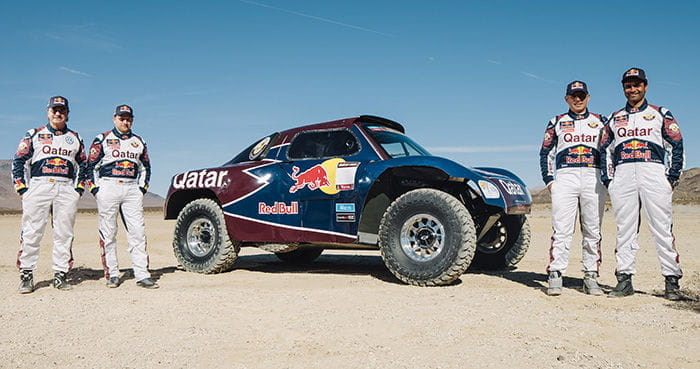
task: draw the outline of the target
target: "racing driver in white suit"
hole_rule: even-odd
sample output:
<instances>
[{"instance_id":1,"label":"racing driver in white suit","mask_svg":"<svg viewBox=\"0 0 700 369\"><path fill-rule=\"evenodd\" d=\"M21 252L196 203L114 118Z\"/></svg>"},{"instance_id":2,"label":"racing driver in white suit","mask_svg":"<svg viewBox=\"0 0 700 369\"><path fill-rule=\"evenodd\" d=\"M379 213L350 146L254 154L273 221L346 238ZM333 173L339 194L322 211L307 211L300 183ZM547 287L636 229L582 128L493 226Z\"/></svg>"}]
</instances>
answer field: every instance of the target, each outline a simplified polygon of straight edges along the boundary
<instances>
[{"instance_id":1,"label":"racing driver in white suit","mask_svg":"<svg viewBox=\"0 0 700 369\"><path fill-rule=\"evenodd\" d=\"M636 273L635 260L638 249L638 238L640 215L640 206L645 212L661 266L661 272L665 279L665 299L680 300L678 281L682 274L672 232L672 192L678 182L684 163L684 155L682 135L676 120L668 109L648 104L645 98L648 86L644 69L632 68L623 73L622 84L627 103L624 108L612 114L601 135L601 179L608 188L617 223L616 250L617 265L615 271L618 283L609 296L620 297L633 295L632 275Z\"/></svg>"},{"instance_id":2,"label":"racing driver in white suit","mask_svg":"<svg viewBox=\"0 0 700 369\"><path fill-rule=\"evenodd\" d=\"M598 148L599 135L606 119L600 115L588 112L587 105L590 98L585 82L573 81L567 85L565 100L569 106L569 111L551 119L547 126L540 153L540 164L543 181L551 192L552 206L552 222L553 232L550 250L550 262L546 269L549 275L547 294L554 296L561 294L563 285L562 275L567 268L571 241L573 236L577 213L579 213L582 235L583 291L588 294L599 295L604 293L597 283L601 255L600 251L601 231L601 224L604 208L605 189L599 179L600 155Z\"/></svg>"},{"instance_id":3,"label":"racing driver in white suit","mask_svg":"<svg viewBox=\"0 0 700 369\"><path fill-rule=\"evenodd\" d=\"M147 191L151 173L151 169L146 145L143 139L133 133L131 129L134 117L132 108L127 105L118 105L113 116L114 129L98 135L90 147L86 172L86 187L96 198L98 209L99 242L102 253L102 260L107 287L116 288L120 284L116 245L117 223L117 215L120 214L127 233L127 240L137 286L152 289L159 287L153 280L148 270L149 259L146 249L145 223L143 212L143 197Z\"/></svg>"},{"instance_id":4,"label":"racing driver in white suit","mask_svg":"<svg viewBox=\"0 0 700 369\"><path fill-rule=\"evenodd\" d=\"M69 109L68 100L61 96L54 96L49 99L47 110L48 125L27 131L20 143L14 157L12 170L15 189L22 198L22 229L17 264L21 274L19 292L24 294L34 292L33 271L38 264L40 244L50 213L53 227L53 266L54 274L53 287L62 290L69 290L72 286L68 283L66 274L72 266L73 262L72 248L74 223L79 199L84 189L82 183L85 173L84 168L86 160L82 138L67 127Z\"/></svg>"}]
</instances>

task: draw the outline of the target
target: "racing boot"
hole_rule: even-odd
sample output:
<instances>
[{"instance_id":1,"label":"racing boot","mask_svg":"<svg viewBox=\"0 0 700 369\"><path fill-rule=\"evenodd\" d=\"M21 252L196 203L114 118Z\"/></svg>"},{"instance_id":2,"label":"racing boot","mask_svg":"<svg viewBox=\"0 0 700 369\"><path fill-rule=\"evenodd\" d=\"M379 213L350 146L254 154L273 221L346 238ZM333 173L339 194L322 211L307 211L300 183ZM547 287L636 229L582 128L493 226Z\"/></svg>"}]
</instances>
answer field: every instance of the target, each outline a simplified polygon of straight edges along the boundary
<instances>
[{"instance_id":1,"label":"racing boot","mask_svg":"<svg viewBox=\"0 0 700 369\"><path fill-rule=\"evenodd\" d=\"M54 274L53 287L60 290L68 290L72 289L73 286L67 282L67 276L65 272L57 272Z\"/></svg>"},{"instance_id":2,"label":"racing boot","mask_svg":"<svg viewBox=\"0 0 700 369\"><path fill-rule=\"evenodd\" d=\"M554 296L561 295L563 286L563 280L562 275L560 271L552 271L549 275L547 293L547 295Z\"/></svg>"},{"instance_id":3,"label":"racing boot","mask_svg":"<svg viewBox=\"0 0 700 369\"><path fill-rule=\"evenodd\" d=\"M604 294L603 290L600 287L597 282L598 272L585 272L583 280L583 289L584 293L592 295L600 295Z\"/></svg>"},{"instance_id":4,"label":"racing boot","mask_svg":"<svg viewBox=\"0 0 700 369\"><path fill-rule=\"evenodd\" d=\"M117 288L119 285L119 277L115 276L109 278L106 284L107 287L112 288Z\"/></svg>"},{"instance_id":5,"label":"racing boot","mask_svg":"<svg viewBox=\"0 0 700 369\"><path fill-rule=\"evenodd\" d=\"M145 278L136 282L137 286L148 289L158 289L159 287L160 286L149 278Z\"/></svg>"},{"instance_id":6,"label":"racing boot","mask_svg":"<svg viewBox=\"0 0 700 369\"><path fill-rule=\"evenodd\" d=\"M618 274L616 275L618 283L613 290L609 293L608 297L622 297L632 295L634 294L634 289L632 285L632 274Z\"/></svg>"},{"instance_id":7,"label":"racing boot","mask_svg":"<svg viewBox=\"0 0 700 369\"><path fill-rule=\"evenodd\" d=\"M33 292L34 288L33 278L33 274L31 270L22 270L20 277L21 282L19 288L19 294L27 294Z\"/></svg>"},{"instance_id":8,"label":"racing boot","mask_svg":"<svg viewBox=\"0 0 700 369\"><path fill-rule=\"evenodd\" d=\"M674 301L679 301L682 297L679 290L679 282L678 284L679 276L665 276L665 290L664 297L669 300Z\"/></svg>"}]
</instances>

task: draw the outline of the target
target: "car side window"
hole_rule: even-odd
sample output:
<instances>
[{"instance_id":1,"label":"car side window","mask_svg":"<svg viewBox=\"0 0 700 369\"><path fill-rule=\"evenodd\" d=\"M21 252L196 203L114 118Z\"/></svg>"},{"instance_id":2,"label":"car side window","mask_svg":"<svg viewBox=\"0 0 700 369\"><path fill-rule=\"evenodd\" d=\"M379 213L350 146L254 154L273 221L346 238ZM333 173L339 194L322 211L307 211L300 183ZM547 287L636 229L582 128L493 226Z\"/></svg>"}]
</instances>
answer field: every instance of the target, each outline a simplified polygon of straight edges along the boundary
<instances>
[{"instance_id":1,"label":"car side window","mask_svg":"<svg viewBox=\"0 0 700 369\"><path fill-rule=\"evenodd\" d=\"M340 157L353 155L359 151L359 144L356 137L350 131L345 129L339 130L309 131L300 133L292 140L287 155L289 159L304 159L317 158Z\"/></svg>"}]
</instances>

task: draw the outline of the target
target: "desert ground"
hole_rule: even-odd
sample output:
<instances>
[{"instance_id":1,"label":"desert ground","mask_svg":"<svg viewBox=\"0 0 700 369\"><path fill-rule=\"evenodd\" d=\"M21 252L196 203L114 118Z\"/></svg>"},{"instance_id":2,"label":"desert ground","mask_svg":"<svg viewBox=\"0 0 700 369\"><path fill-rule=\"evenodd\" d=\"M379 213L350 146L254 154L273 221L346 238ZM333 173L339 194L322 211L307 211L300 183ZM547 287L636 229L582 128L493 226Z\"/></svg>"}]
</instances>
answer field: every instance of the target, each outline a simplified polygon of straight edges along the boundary
<instances>
[{"instance_id":1,"label":"desert ground","mask_svg":"<svg viewBox=\"0 0 700 369\"><path fill-rule=\"evenodd\" d=\"M564 295L549 298L544 292L551 225L547 208L535 209L530 217L533 233L530 251L515 269L497 272L470 270L449 287L423 288L400 284L386 269L377 251L326 251L313 265L292 267L279 261L275 255L244 247L233 271L215 275L203 275L182 271L173 255L170 243L174 222L162 220L161 213L147 213L148 247L152 273L162 288L148 291L135 286L122 228L119 241L119 257L125 281L118 289L106 289L97 245L96 214L79 214L73 251L76 264L69 278L77 285L70 292L51 289L51 232L48 226L35 279L38 288L33 294L19 295L16 262L20 216L0 216L1 255L0 260L0 368L446 368L700 368L700 247L700 206L675 206L674 230L685 275L680 284L687 300L673 303L662 298L663 282L649 230L642 224L637 274L633 280L637 295L620 299L586 295L581 292L580 235L574 239L570 266L565 276ZM607 291L614 287L614 224L612 212L607 212L604 222L603 259L600 282Z\"/></svg>"}]
</instances>

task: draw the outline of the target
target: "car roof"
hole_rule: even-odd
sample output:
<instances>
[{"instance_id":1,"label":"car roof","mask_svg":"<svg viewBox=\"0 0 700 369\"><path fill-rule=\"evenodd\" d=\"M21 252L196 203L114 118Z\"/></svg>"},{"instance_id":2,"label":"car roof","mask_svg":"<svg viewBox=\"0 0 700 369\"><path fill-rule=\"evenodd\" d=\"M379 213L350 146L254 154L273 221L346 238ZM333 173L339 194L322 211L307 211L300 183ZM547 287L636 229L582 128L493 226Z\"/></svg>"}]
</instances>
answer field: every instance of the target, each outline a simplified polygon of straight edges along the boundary
<instances>
[{"instance_id":1,"label":"car roof","mask_svg":"<svg viewBox=\"0 0 700 369\"><path fill-rule=\"evenodd\" d=\"M341 119L332 121L307 125L294 128L280 132L281 136L292 136L302 131L319 130L338 128L349 128L357 122L368 123L380 125L400 131L401 133L405 133L405 129L400 123L381 117L369 115L360 115L362 116Z\"/></svg>"}]
</instances>

